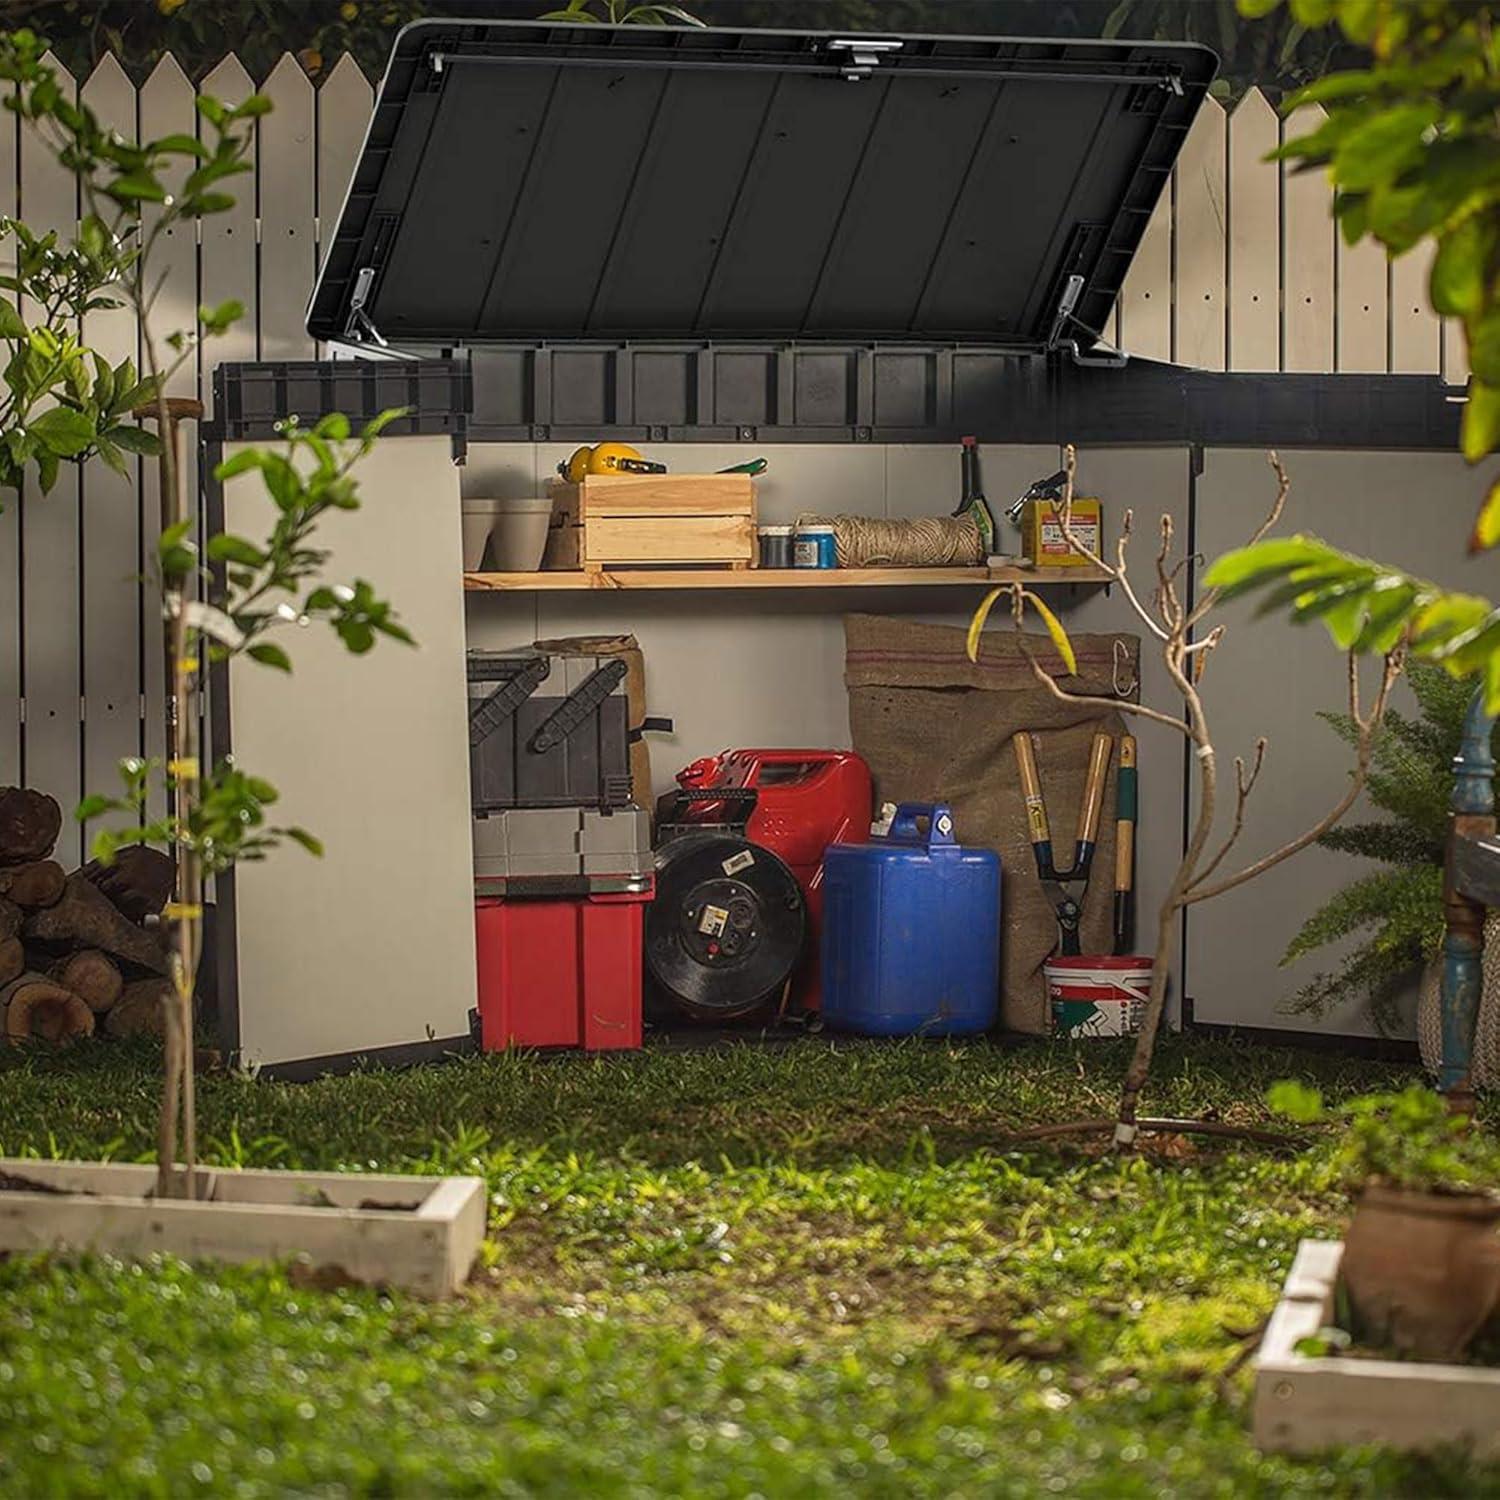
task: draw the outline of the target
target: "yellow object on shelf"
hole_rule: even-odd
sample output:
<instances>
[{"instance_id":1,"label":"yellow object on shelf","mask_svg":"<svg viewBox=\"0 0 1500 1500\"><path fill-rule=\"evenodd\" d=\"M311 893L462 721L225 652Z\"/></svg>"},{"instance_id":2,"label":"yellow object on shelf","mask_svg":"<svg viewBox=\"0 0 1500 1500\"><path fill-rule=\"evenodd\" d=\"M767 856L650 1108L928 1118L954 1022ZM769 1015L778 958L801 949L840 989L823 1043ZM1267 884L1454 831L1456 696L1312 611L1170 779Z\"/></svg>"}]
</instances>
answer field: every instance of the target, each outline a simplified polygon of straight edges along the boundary
<instances>
[{"instance_id":1,"label":"yellow object on shelf","mask_svg":"<svg viewBox=\"0 0 1500 1500\"><path fill-rule=\"evenodd\" d=\"M1026 501L1021 513L1022 553L1035 566L1060 567L1091 567L1087 558L1074 551L1064 533L1060 518L1061 504L1051 500ZM1097 499L1075 497L1072 502L1070 528L1079 541L1095 555L1100 555L1102 536L1102 503Z\"/></svg>"}]
</instances>

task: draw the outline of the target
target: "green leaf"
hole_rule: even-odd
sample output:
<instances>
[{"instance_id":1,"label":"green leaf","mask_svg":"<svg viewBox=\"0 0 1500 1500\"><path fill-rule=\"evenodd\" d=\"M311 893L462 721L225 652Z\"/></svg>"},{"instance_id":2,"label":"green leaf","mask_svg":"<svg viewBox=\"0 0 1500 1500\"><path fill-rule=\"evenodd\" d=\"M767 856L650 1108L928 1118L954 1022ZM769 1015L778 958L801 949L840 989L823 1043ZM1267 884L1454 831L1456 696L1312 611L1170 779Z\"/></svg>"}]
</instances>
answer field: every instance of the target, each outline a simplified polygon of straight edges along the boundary
<instances>
[{"instance_id":1,"label":"green leaf","mask_svg":"<svg viewBox=\"0 0 1500 1500\"><path fill-rule=\"evenodd\" d=\"M1464 407L1461 431L1461 445L1465 458L1471 463L1477 462L1492 450L1500 438L1500 386L1492 386L1475 379L1469 384L1469 398Z\"/></svg>"},{"instance_id":2,"label":"green leaf","mask_svg":"<svg viewBox=\"0 0 1500 1500\"><path fill-rule=\"evenodd\" d=\"M27 338L27 328L16 308L9 300L0 297L0 339L12 340Z\"/></svg>"},{"instance_id":3,"label":"green leaf","mask_svg":"<svg viewBox=\"0 0 1500 1500\"><path fill-rule=\"evenodd\" d=\"M49 494L55 486L60 471L60 460L55 453L44 451L37 455L38 476L40 488L43 495Z\"/></svg>"},{"instance_id":4,"label":"green leaf","mask_svg":"<svg viewBox=\"0 0 1500 1500\"><path fill-rule=\"evenodd\" d=\"M292 672L292 661L286 651L277 644L270 642L259 642L249 647L246 653L249 657L259 663L287 673Z\"/></svg>"},{"instance_id":5,"label":"green leaf","mask_svg":"<svg viewBox=\"0 0 1500 1500\"><path fill-rule=\"evenodd\" d=\"M1281 1080L1271 1086L1267 1093L1267 1105L1273 1113L1286 1117L1298 1123L1315 1123L1326 1117L1322 1096L1319 1091L1296 1080Z\"/></svg>"},{"instance_id":6,"label":"green leaf","mask_svg":"<svg viewBox=\"0 0 1500 1500\"><path fill-rule=\"evenodd\" d=\"M1440 106L1436 99L1385 109L1344 137L1333 157L1334 178L1340 187L1357 191L1366 190L1391 179L1420 160L1424 149L1424 137L1435 125L1440 113Z\"/></svg>"},{"instance_id":7,"label":"green leaf","mask_svg":"<svg viewBox=\"0 0 1500 1500\"><path fill-rule=\"evenodd\" d=\"M1488 550L1500 543L1500 480L1496 480L1490 487L1480 507L1468 545L1469 554Z\"/></svg>"},{"instance_id":8,"label":"green leaf","mask_svg":"<svg viewBox=\"0 0 1500 1500\"><path fill-rule=\"evenodd\" d=\"M194 136L180 133L168 135L149 142L146 149L151 154L191 155L200 159L206 159L210 154L207 147Z\"/></svg>"},{"instance_id":9,"label":"green leaf","mask_svg":"<svg viewBox=\"0 0 1500 1500\"><path fill-rule=\"evenodd\" d=\"M321 841L305 829L297 826L292 826L281 830L285 836L298 844L314 857L322 857L324 853L324 846Z\"/></svg>"},{"instance_id":10,"label":"green leaf","mask_svg":"<svg viewBox=\"0 0 1500 1500\"><path fill-rule=\"evenodd\" d=\"M210 560L232 562L253 568L261 568L266 562L266 553L245 538L231 533L220 533L209 539L206 550Z\"/></svg>"},{"instance_id":11,"label":"green leaf","mask_svg":"<svg viewBox=\"0 0 1500 1500\"><path fill-rule=\"evenodd\" d=\"M121 202L164 202L168 196L165 188L153 173L144 169L138 169L121 175L105 185L104 190L107 195Z\"/></svg>"},{"instance_id":12,"label":"green leaf","mask_svg":"<svg viewBox=\"0 0 1500 1500\"><path fill-rule=\"evenodd\" d=\"M62 458L76 457L90 446L95 436L94 424L84 414L59 405L43 412L30 423L30 432L44 443L51 452Z\"/></svg>"},{"instance_id":13,"label":"green leaf","mask_svg":"<svg viewBox=\"0 0 1500 1500\"><path fill-rule=\"evenodd\" d=\"M313 430L317 436L334 442L346 441L350 435L350 423L348 417L340 412L332 412L322 417Z\"/></svg>"},{"instance_id":14,"label":"green leaf","mask_svg":"<svg viewBox=\"0 0 1500 1500\"><path fill-rule=\"evenodd\" d=\"M1481 219L1474 215L1440 240L1429 278L1429 294L1435 311L1444 316L1466 317L1478 313L1483 307L1485 295L1485 269L1490 241L1489 232Z\"/></svg>"},{"instance_id":15,"label":"green leaf","mask_svg":"<svg viewBox=\"0 0 1500 1500\"><path fill-rule=\"evenodd\" d=\"M262 466L263 456L260 450L251 448L242 450L218 465L214 469L215 478L221 482L228 480Z\"/></svg>"},{"instance_id":16,"label":"green leaf","mask_svg":"<svg viewBox=\"0 0 1500 1500\"><path fill-rule=\"evenodd\" d=\"M145 456L152 457L160 455L163 450L161 441L157 434L137 426L121 424L107 429L106 435L111 442L128 451Z\"/></svg>"},{"instance_id":17,"label":"green leaf","mask_svg":"<svg viewBox=\"0 0 1500 1500\"><path fill-rule=\"evenodd\" d=\"M199 320L206 335L218 336L227 332L232 325L244 316L245 310L243 303L235 299L229 299L213 308L200 307L198 311Z\"/></svg>"}]
</instances>

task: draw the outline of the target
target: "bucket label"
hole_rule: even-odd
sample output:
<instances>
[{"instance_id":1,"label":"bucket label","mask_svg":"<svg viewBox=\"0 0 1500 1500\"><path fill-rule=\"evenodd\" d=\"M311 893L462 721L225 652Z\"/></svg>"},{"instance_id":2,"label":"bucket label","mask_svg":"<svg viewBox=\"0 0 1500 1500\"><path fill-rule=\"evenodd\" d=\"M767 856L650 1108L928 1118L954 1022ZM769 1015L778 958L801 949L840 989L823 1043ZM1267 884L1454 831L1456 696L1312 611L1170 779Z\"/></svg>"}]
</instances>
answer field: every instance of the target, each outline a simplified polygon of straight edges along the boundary
<instances>
[{"instance_id":1,"label":"bucket label","mask_svg":"<svg viewBox=\"0 0 1500 1500\"><path fill-rule=\"evenodd\" d=\"M1053 1034L1059 1037L1084 1038L1116 1037L1137 1034L1149 998L1150 970L1086 972L1061 966L1055 970L1049 965L1045 971Z\"/></svg>"},{"instance_id":2,"label":"bucket label","mask_svg":"<svg viewBox=\"0 0 1500 1500\"><path fill-rule=\"evenodd\" d=\"M729 914L727 909L710 904L705 904L698 923L698 930L700 934L711 937L720 937L727 926Z\"/></svg>"},{"instance_id":3,"label":"bucket label","mask_svg":"<svg viewBox=\"0 0 1500 1500\"><path fill-rule=\"evenodd\" d=\"M720 864L725 876L732 876L738 872L751 866L756 862L752 850L745 849L725 860Z\"/></svg>"}]
</instances>

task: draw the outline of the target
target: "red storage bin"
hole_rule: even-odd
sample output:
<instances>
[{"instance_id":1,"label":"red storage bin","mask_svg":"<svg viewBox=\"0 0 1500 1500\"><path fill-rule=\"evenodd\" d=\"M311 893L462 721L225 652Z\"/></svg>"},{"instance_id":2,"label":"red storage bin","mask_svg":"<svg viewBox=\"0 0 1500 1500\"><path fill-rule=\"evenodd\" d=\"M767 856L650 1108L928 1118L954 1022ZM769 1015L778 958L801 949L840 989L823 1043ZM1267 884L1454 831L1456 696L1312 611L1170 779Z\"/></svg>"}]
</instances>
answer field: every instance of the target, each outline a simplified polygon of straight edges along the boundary
<instances>
[{"instance_id":1,"label":"red storage bin","mask_svg":"<svg viewBox=\"0 0 1500 1500\"><path fill-rule=\"evenodd\" d=\"M643 914L652 892L595 894L564 899L478 899L476 907L479 1006L482 1049L569 1047L596 1050L640 1048L642 1039Z\"/></svg>"}]
</instances>

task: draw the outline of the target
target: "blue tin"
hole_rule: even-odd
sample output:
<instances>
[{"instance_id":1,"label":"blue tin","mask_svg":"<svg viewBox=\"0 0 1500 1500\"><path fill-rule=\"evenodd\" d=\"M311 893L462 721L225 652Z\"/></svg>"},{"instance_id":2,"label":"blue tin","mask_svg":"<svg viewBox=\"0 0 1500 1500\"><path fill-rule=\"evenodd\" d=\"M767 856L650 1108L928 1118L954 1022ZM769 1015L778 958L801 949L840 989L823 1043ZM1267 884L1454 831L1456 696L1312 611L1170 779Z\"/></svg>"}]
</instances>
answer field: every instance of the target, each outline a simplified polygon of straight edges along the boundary
<instances>
[{"instance_id":1,"label":"blue tin","mask_svg":"<svg viewBox=\"0 0 1500 1500\"><path fill-rule=\"evenodd\" d=\"M805 569L833 569L837 567L837 557L835 531L831 524L810 523L797 526L794 538L794 567Z\"/></svg>"},{"instance_id":2,"label":"blue tin","mask_svg":"<svg viewBox=\"0 0 1500 1500\"><path fill-rule=\"evenodd\" d=\"M1001 861L992 850L960 847L955 838L951 809L943 804L903 804L898 809L887 836L862 845L832 844L825 853L822 965L822 1014L829 1026L880 1036L975 1034L992 1028L998 1016Z\"/></svg>"}]
</instances>

